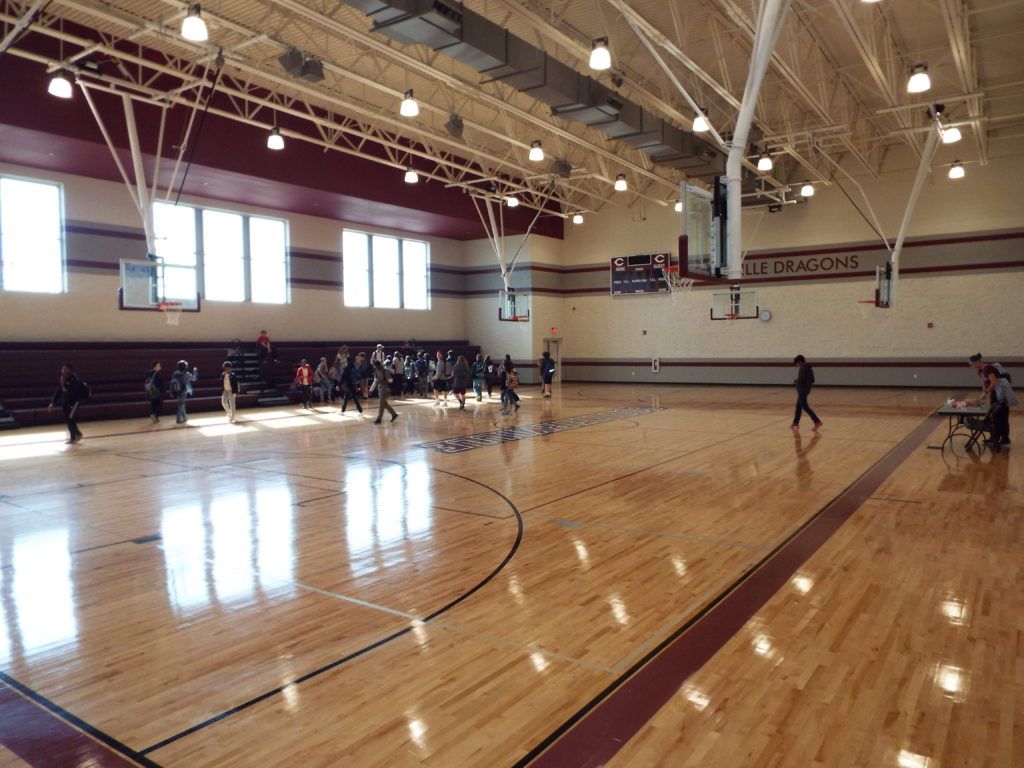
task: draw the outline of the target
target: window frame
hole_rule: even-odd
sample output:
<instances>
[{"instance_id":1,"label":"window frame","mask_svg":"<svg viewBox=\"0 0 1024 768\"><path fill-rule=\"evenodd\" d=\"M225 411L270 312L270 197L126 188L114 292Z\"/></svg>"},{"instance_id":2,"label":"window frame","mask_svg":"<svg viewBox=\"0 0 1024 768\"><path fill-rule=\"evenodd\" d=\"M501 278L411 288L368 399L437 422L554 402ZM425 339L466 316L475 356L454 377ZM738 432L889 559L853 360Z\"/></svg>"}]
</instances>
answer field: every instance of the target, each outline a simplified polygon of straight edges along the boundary
<instances>
[{"instance_id":1,"label":"window frame","mask_svg":"<svg viewBox=\"0 0 1024 768\"><path fill-rule=\"evenodd\" d=\"M418 240L388 233L371 232L345 227L342 231L342 263L341 267L342 287L340 293L343 305L352 309L367 309L371 308L420 312L431 310L430 260L431 244L426 240ZM397 280L399 303L397 307L379 307L374 302L374 262L373 241L375 237L386 238L396 241L398 245L398 265ZM345 261L344 238L346 233L363 237L366 242L367 266L367 305L346 305L344 299ZM407 307L405 291L405 251L406 243L415 243L423 246L425 253L425 286L425 301L423 307Z\"/></svg>"},{"instance_id":2,"label":"window frame","mask_svg":"<svg viewBox=\"0 0 1024 768\"><path fill-rule=\"evenodd\" d=\"M216 207L200 206L187 203L181 205L193 209L196 252L196 291L206 301L227 304L243 304L247 303L270 306L279 306L291 304L291 286L290 221L285 218L255 214ZM208 298L206 288L206 268L205 235L203 217L204 211L227 214L242 217L242 227L243 299L237 300ZM280 222L284 228L283 249L284 271L284 302L253 301L252 285L252 263L250 221L256 219ZM153 204L176 205L165 200L158 200Z\"/></svg>"},{"instance_id":3,"label":"window frame","mask_svg":"<svg viewBox=\"0 0 1024 768\"><path fill-rule=\"evenodd\" d=\"M68 293L67 260L67 231L64 186L61 182L6 173L0 173L0 179L8 179L15 181L51 186L57 188L57 213L59 221L60 268L60 289L55 291L28 291L17 289L8 289L4 282L4 268L2 233L0 233L0 292L56 295Z\"/></svg>"}]
</instances>

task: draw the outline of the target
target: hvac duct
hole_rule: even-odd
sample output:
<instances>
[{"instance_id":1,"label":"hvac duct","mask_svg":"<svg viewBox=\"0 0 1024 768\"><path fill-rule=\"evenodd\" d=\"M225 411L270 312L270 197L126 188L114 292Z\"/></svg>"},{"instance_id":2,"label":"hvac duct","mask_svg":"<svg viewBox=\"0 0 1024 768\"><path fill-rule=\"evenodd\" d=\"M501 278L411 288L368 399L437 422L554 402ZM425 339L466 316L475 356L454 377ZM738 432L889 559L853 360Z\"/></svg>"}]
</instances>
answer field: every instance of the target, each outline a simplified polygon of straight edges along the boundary
<instances>
[{"instance_id":1,"label":"hvac duct","mask_svg":"<svg viewBox=\"0 0 1024 768\"><path fill-rule=\"evenodd\" d=\"M459 41L438 50L480 72L496 78L511 74L514 70L509 67L509 36L508 31L476 13L464 8L462 12L462 22Z\"/></svg>"},{"instance_id":2,"label":"hvac duct","mask_svg":"<svg viewBox=\"0 0 1024 768\"><path fill-rule=\"evenodd\" d=\"M580 122L592 126L614 121L622 110L623 104L610 90L592 79L587 77L580 77L578 81L578 95L577 100L582 106L560 107L553 109L553 114L559 117Z\"/></svg>"},{"instance_id":3,"label":"hvac duct","mask_svg":"<svg viewBox=\"0 0 1024 768\"><path fill-rule=\"evenodd\" d=\"M368 15L376 24L380 24L407 14L406 12L394 2L388 3L381 0L346 0L347 4Z\"/></svg>"},{"instance_id":4,"label":"hvac duct","mask_svg":"<svg viewBox=\"0 0 1024 768\"><path fill-rule=\"evenodd\" d=\"M389 6L403 11L402 15L385 21L375 20L373 30L404 44L421 44L435 49L453 44L459 41L459 33L462 23L462 11L461 4L450 4L436 0L391 0Z\"/></svg>"}]
</instances>

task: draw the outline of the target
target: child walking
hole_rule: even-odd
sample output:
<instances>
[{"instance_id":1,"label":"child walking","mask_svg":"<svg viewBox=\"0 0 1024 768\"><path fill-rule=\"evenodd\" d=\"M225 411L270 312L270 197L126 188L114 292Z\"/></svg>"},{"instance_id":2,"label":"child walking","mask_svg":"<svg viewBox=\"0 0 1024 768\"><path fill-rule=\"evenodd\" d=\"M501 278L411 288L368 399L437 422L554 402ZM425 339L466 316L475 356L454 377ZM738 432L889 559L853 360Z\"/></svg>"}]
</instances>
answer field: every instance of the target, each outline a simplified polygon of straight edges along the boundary
<instances>
[{"instance_id":1,"label":"child walking","mask_svg":"<svg viewBox=\"0 0 1024 768\"><path fill-rule=\"evenodd\" d=\"M797 391L797 400L794 418L791 428L794 432L799 432L799 425L803 411L806 411L814 423L813 430L817 431L823 424L809 405L808 397L815 382L813 368L803 355L797 355L793 362L798 368L798 375L794 381L794 385Z\"/></svg>"}]
</instances>

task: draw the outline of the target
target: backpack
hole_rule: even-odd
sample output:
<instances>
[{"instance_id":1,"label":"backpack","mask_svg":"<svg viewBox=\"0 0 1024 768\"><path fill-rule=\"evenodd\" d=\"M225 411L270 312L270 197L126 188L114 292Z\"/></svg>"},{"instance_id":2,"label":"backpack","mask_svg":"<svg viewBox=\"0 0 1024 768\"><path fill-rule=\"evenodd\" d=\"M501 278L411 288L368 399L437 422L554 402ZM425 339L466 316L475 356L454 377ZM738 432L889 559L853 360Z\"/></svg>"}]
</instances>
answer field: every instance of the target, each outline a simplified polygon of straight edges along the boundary
<instances>
[{"instance_id":1,"label":"backpack","mask_svg":"<svg viewBox=\"0 0 1024 768\"><path fill-rule=\"evenodd\" d=\"M179 371L174 373L171 379L169 388L171 394L175 397L180 396L183 390L181 371Z\"/></svg>"},{"instance_id":2,"label":"backpack","mask_svg":"<svg viewBox=\"0 0 1024 768\"><path fill-rule=\"evenodd\" d=\"M544 358L543 367L543 372L546 374L554 374L556 366L553 359L549 358Z\"/></svg>"},{"instance_id":3,"label":"backpack","mask_svg":"<svg viewBox=\"0 0 1024 768\"><path fill-rule=\"evenodd\" d=\"M156 374L154 373L147 377L144 387L145 394L151 399L155 399L161 396L160 389L155 385L154 381Z\"/></svg>"},{"instance_id":4,"label":"backpack","mask_svg":"<svg viewBox=\"0 0 1024 768\"><path fill-rule=\"evenodd\" d=\"M80 401L85 401L91 399L91 386L83 380L79 380L77 387L77 399Z\"/></svg>"},{"instance_id":5,"label":"backpack","mask_svg":"<svg viewBox=\"0 0 1024 768\"><path fill-rule=\"evenodd\" d=\"M811 385L815 384L815 379L813 367L808 364L807 367L809 372L808 376L809 378L809 382Z\"/></svg>"}]
</instances>

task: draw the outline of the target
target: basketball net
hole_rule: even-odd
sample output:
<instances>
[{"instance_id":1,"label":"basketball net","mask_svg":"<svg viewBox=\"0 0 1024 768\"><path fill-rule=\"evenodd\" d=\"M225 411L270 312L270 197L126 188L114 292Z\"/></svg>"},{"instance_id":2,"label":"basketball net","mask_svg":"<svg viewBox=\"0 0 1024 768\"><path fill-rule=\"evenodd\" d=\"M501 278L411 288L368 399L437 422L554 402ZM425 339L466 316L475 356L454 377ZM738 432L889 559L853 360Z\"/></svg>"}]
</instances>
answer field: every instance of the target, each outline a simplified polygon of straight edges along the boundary
<instances>
[{"instance_id":1,"label":"basketball net","mask_svg":"<svg viewBox=\"0 0 1024 768\"><path fill-rule=\"evenodd\" d=\"M663 267L663 275L671 293L674 303L677 297L692 290L695 283L695 279L680 274L679 268L674 266Z\"/></svg>"},{"instance_id":2,"label":"basketball net","mask_svg":"<svg viewBox=\"0 0 1024 768\"><path fill-rule=\"evenodd\" d=\"M161 302L157 305L160 310L164 312L167 324L173 326L178 326L180 321L180 317L183 310L183 305L179 302Z\"/></svg>"}]
</instances>

